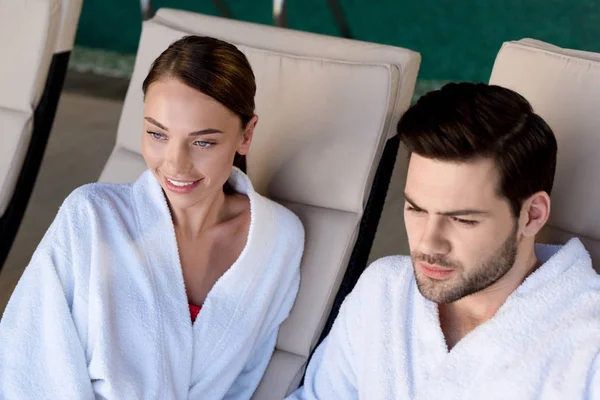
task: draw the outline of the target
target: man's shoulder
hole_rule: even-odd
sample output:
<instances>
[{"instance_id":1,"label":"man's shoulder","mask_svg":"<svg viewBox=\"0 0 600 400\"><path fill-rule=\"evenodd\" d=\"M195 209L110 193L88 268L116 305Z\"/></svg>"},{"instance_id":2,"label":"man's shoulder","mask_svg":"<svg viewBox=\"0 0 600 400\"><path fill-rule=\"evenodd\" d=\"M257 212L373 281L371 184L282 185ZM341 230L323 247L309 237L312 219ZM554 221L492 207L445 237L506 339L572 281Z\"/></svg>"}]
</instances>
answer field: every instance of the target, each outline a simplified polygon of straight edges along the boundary
<instances>
[{"instance_id":1,"label":"man's shoulder","mask_svg":"<svg viewBox=\"0 0 600 400\"><path fill-rule=\"evenodd\" d=\"M381 258L373 262L365 271L363 275L369 279L393 279L397 280L412 279L413 275L412 261L409 256L393 255Z\"/></svg>"},{"instance_id":2,"label":"man's shoulder","mask_svg":"<svg viewBox=\"0 0 600 400\"><path fill-rule=\"evenodd\" d=\"M414 275L411 258L407 256L394 255L381 258L375 261L370 265L366 269L361 276L356 289L360 290L364 287L372 288L377 287L381 288L385 287L397 289L411 284L414 279Z\"/></svg>"}]
</instances>

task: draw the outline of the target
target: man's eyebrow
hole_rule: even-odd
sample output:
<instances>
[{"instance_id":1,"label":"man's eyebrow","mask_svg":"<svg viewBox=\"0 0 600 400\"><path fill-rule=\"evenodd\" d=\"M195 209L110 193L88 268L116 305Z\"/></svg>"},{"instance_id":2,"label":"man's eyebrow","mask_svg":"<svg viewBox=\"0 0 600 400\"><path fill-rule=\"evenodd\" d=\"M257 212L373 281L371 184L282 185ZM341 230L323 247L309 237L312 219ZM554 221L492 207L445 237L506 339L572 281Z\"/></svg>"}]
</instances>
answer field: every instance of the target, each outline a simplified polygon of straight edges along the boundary
<instances>
[{"instance_id":1,"label":"man's eyebrow","mask_svg":"<svg viewBox=\"0 0 600 400\"><path fill-rule=\"evenodd\" d=\"M435 214L442 215L452 217L472 215L487 215L490 213L484 210L470 209L462 209L458 210L455 210L443 212L438 212ZM414 200L412 200L405 192L404 194L405 200L413 207L417 210L422 211L426 211L421 207L416 204Z\"/></svg>"},{"instance_id":2,"label":"man's eyebrow","mask_svg":"<svg viewBox=\"0 0 600 400\"><path fill-rule=\"evenodd\" d=\"M407 202L413 207L418 210L423 210L422 208L417 205L416 204L413 200L411 200L409 196L405 193L404 192L404 197Z\"/></svg>"},{"instance_id":3,"label":"man's eyebrow","mask_svg":"<svg viewBox=\"0 0 600 400\"><path fill-rule=\"evenodd\" d=\"M438 213L438 214L446 216L454 217L458 216L477 215L481 215L481 216L490 214L488 212L483 210L469 209L461 209L463 210L459 210L444 212Z\"/></svg>"}]
</instances>

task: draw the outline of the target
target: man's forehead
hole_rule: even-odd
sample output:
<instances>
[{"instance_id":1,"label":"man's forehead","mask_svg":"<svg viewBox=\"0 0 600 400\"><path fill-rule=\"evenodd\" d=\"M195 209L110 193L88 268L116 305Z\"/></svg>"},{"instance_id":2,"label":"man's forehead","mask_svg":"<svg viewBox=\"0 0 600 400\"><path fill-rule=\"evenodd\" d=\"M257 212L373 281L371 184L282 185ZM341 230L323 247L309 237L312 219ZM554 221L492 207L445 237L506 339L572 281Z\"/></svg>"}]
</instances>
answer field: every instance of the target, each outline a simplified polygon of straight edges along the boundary
<instances>
[{"instance_id":1,"label":"man's forehead","mask_svg":"<svg viewBox=\"0 0 600 400\"><path fill-rule=\"evenodd\" d=\"M416 201L434 201L438 203L446 203L452 207L474 206L486 202L498 199L498 185L499 177L493 160L489 158L481 158L463 162L436 160L413 154L410 159L406 187L406 193Z\"/></svg>"}]
</instances>

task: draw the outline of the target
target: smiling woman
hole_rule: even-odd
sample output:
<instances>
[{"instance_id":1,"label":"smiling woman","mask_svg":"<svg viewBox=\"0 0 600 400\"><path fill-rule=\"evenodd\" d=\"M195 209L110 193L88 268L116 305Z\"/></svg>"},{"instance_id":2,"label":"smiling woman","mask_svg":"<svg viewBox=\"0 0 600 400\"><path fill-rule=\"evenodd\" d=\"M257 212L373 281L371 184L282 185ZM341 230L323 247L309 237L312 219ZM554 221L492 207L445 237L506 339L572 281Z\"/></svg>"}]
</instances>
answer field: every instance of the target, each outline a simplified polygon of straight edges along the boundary
<instances>
[{"instance_id":1,"label":"smiling woman","mask_svg":"<svg viewBox=\"0 0 600 400\"><path fill-rule=\"evenodd\" d=\"M203 94L223 107L220 111L235 115L242 130L246 130L250 135L247 145L235 153L234 165L245 172L246 166L245 157L257 119L254 113L255 106L254 99L256 91L255 78L252 69L245 56L233 45L210 37L188 36L174 43L156 59L142 86L144 94L148 98L150 86L157 81L174 79L180 83ZM150 102L146 99L146 106ZM159 124L158 128L165 128Z\"/></svg>"},{"instance_id":2,"label":"smiling woman","mask_svg":"<svg viewBox=\"0 0 600 400\"><path fill-rule=\"evenodd\" d=\"M217 280L235 261L245 245L250 222L250 203L248 197L237 193L228 181L233 165L243 168L258 118L254 113L254 98L256 87L252 70L245 56L234 45L209 37L187 36L172 44L154 62L142 86L144 94L144 132L142 138L142 153L148 166L165 193L173 217L183 271L191 304L202 304L208 292ZM221 240L219 247L224 251L208 260L206 254L211 254L210 247ZM209 263L213 272L198 276ZM217 225L219 229L205 229Z\"/></svg>"},{"instance_id":3,"label":"smiling woman","mask_svg":"<svg viewBox=\"0 0 600 400\"><path fill-rule=\"evenodd\" d=\"M235 46L213 38L190 36L173 43L156 60L143 84L145 99L141 150L149 169L132 185L90 184L76 190L67 199L33 257L7 307L0 325L0 398L170 398L251 399L272 355L280 325L287 317L296 297L300 278L299 266L304 244L304 230L298 218L286 208L256 193L244 170L244 157L249 149L258 119L254 112L255 79L248 60Z\"/></svg>"}]
</instances>

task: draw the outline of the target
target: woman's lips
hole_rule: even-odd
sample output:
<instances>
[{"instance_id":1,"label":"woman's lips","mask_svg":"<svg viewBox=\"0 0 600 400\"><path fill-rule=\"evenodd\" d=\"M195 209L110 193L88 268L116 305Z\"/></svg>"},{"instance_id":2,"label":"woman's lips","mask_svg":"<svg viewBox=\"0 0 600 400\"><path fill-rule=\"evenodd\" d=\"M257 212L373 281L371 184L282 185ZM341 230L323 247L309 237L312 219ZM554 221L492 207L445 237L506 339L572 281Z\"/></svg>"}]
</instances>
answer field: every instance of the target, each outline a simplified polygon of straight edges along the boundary
<instances>
[{"instance_id":1,"label":"woman's lips","mask_svg":"<svg viewBox=\"0 0 600 400\"><path fill-rule=\"evenodd\" d=\"M168 177L164 177L165 185L169 191L179 194L185 194L189 193L195 189L198 185L202 179L196 180L176 180Z\"/></svg>"}]
</instances>

